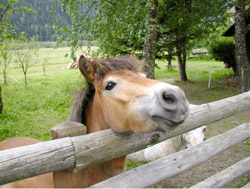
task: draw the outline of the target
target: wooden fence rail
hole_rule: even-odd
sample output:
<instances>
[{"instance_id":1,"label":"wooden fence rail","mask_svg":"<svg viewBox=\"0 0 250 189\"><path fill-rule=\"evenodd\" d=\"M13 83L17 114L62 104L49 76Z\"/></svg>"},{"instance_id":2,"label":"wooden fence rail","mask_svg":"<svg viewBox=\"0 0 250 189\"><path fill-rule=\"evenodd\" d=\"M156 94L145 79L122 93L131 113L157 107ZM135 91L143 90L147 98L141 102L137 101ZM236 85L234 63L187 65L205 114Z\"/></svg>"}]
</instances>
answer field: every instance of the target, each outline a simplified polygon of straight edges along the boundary
<instances>
[{"instance_id":1,"label":"wooden fence rail","mask_svg":"<svg viewBox=\"0 0 250 189\"><path fill-rule=\"evenodd\" d=\"M209 139L208 140L197 145L189 148L162 158L158 160L149 163L128 171L92 186L90 187L99 188L114 188L118 187L125 188L139 188L152 186L154 184L158 183L163 180L180 174L200 164L232 146L246 140L246 139L250 138L250 122L237 127L225 133L216 136ZM249 162L249 158L243 162ZM244 164L247 165L249 170L250 164ZM201 185L203 189L203 187L208 185Z\"/></svg>"},{"instance_id":2,"label":"wooden fence rail","mask_svg":"<svg viewBox=\"0 0 250 189\"><path fill-rule=\"evenodd\" d=\"M250 92L248 92L243 94L195 107L190 110L190 116L181 125L174 127L169 127L166 132L160 131L144 134L119 134L112 131L111 129L86 135L74 137L69 137L22 147L1 151L0 152L0 185L49 172L53 172L66 169L74 168L75 171L119 157L142 149L150 144L160 142L201 126L217 121L234 114L250 109Z\"/></svg>"},{"instance_id":3,"label":"wooden fence rail","mask_svg":"<svg viewBox=\"0 0 250 189\"><path fill-rule=\"evenodd\" d=\"M228 183L239 177L244 174L250 171L250 157L248 157L231 166L216 174L197 184L191 187L192 188L219 188L224 186Z\"/></svg>"},{"instance_id":4,"label":"wooden fence rail","mask_svg":"<svg viewBox=\"0 0 250 189\"><path fill-rule=\"evenodd\" d=\"M247 184L241 188L250 188L250 183Z\"/></svg>"}]
</instances>

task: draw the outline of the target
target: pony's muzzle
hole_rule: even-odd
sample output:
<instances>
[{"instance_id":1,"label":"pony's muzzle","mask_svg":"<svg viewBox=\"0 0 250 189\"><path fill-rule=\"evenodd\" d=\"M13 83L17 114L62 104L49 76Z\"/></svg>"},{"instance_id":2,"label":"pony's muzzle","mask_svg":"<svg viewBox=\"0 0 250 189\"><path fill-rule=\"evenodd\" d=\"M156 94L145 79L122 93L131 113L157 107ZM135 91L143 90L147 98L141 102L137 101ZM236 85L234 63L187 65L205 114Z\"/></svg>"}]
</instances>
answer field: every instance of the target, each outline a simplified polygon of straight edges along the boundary
<instances>
[{"instance_id":1,"label":"pony's muzzle","mask_svg":"<svg viewBox=\"0 0 250 189\"><path fill-rule=\"evenodd\" d=\"M182 89L181 89L178 87L174 87L170 86L172 87L165 87L160 90L158 94L158 98L160 102L160 103L163 108L165 112L166 118L174 122L178 123L182 121L188 116L189 112L189 104Z\"/></svg>"}]
</instances>

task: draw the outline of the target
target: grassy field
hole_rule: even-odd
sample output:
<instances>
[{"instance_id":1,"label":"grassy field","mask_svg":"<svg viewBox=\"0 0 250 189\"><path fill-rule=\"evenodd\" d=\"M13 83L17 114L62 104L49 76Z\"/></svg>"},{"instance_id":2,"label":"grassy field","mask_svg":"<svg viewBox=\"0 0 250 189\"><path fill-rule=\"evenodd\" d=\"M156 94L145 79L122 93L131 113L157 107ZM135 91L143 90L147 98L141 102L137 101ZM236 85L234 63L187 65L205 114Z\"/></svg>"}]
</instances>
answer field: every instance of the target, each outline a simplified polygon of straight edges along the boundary
<instances>
[{"instance_id":1,"label":"grassy field","mask_svg":"<svg viewBox=\"0 0 250 189\"><path fill-rule=\"evenodd\" d=\"M77 69L70 70L66 68L71 59L64 54L70 54L70 47L62 47L57 49L49 48L41 48L39 51L38 63L31 66L28 72L28 88L25 87L24 78L21 68L17 65L10 65L7 72L7 85L3 85L3 76L0 72L0 80L2 87L2 96L4 107L3 113L0 116L0 141L10 137L22 136L35 138L44 141L51 139L50 128L56 124L65 121L70 112L71 101L74 93L80 89L83 85L84 78L82 77ZM200 60L188 60L187 65L187 74L189 81L185 82L179 81L179 74L176 61L173 61L174 68L171 70L166 70L166 63L162 61L156 61L160 69L155 70L156 79L170 80L183 89L191 103L198 104L214 101L234 95L239 94L239 88L232 78L233 74L232 69L225 69L223 63L214 61ZM234 116L208 126L208 131L206 134L208 138L223 132L240 124L246 122L250 122L249 110L248 112ZM238 146L238 148L250 151L250 141ZM47 57L46 72L44 76L41 64ZM211 70L212 74L211 86L208 89L208 82ZM129 162L128 169L137 165ZM235 188L241 186L245 181L237 185L233 185Z\"/></svg>"},{"instance_id":2,"label":"grassy field","mask_svg":"<svg viewBox=\"0 0 250 189\"><path fill-rule=\"evenodd\" d=\"M0 116L0 140L16 136L27 136L43 140L50 140L50 128L57 123L65 121L70 112L71 99L75 92L81 88L83 80L78 70L73 69L73 70L66 69L67 65L72 61L69 57L65 57L65 54L70 54L70 48L68 47L55 49L51 48L41 48L39 51L38 63L31 66L28 71L28 87L26 88L25 86L23 73L20 67L16 64L10 65L7 74L7 85L2 84L2 96L4 107L3 113ZM45 58L49 58L46 64L46 75L43 74L41 63ZM3 75L0 73L0 82L3 83Z\"/></svg>"}]
</instances>

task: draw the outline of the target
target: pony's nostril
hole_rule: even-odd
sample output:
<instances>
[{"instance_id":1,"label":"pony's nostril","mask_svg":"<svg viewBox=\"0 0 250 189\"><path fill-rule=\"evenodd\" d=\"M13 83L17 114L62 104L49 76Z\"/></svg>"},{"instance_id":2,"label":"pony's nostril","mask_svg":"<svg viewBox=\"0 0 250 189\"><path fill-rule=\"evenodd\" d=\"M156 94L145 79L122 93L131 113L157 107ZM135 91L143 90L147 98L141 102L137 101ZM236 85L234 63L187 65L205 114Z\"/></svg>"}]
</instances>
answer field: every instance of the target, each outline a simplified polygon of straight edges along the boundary
<instances>
[{"instance_id":1,"label":"pony's nostril","mask_svg":"<svg viewBox=\"0 0 250 189\"><path fill-rule=\"evenodd\" d=\"M175 101L175 97L174 99L173 95L169 94L166 92L163 93L163 98L166 103L169 104L173 104Z\"/></svg>"}]
</instances>

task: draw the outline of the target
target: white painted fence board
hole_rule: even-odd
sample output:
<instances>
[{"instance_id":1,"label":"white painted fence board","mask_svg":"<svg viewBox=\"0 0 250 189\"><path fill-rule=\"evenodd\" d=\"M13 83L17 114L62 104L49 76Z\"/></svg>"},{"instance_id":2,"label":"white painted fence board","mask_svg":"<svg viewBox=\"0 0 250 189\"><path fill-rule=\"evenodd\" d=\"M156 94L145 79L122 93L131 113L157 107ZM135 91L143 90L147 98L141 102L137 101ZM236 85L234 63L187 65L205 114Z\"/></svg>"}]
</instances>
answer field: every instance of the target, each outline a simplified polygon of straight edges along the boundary
<instances>
[{"instance_id":1,"label":"white painted fence board","mask_svg":"<svg viewBox=\"0 0 250 189\"><path fill-rule=\"evenodd\" d=\"M99 183L92 186L93 187L99 188L103 187L107 188L116 187L127 188L147 187L157 183L165 179L175 176L188 170L200 164L214 156L230 147L247 139L250 137L250 123L244 124L227 132L211 138L204 142L197 145L176 153L168 156L133 169L121 174Z\"/></svg>"},{"instance_id":2,"label":"white painted fence board","mask_svg":"<svg viewBox=\"0 0 250 189\"><path fill-rule=\"evenodd\" d=\"M53 171L63 170L67 168L73 168L74 166L75 159L74 155L74 151L71 139L69 138L60 139L52 141L47 142L43 142L32 145L22 147L14 148L7 150L0 151L0 185L4 184L29 177L39 175L45 173L50 172L53 167Z\"/></svg>"},{"instance_id":3,"label":"white painted fence board","mask_svg":"<svg viewBox=\"0 0 250 189\"><path fill-rule=\"evenodd\" d=\"M153 143L157 143L181 134L196 128L219 120L234 114L250 109L250 91L236 96L191 108L190 115L180 126L166 128L167 132L160 131L144 134L127 134L129 135L115 133L110 129L82 136L62 139L21 147L17 149L10 149L7 151L0 151L0 184L4 184L16 180L25 178L49 172L72 168L75 160L75 171L77 171L99 163L103 162L140 150Z\"/></svg>"},{"instance_id":4,"label":"white painted fence board","mask_svg":"<svg viewBox=\"0 0 250 189\"><path fill-rule=\"evenodd\" d=\"M224 186L232 181L237 178L246 173L250 171L250 157L247 158L242 160L233 165L214 175L195 185L190 188L219 188Z\"/></svg>"}]
</instances>

